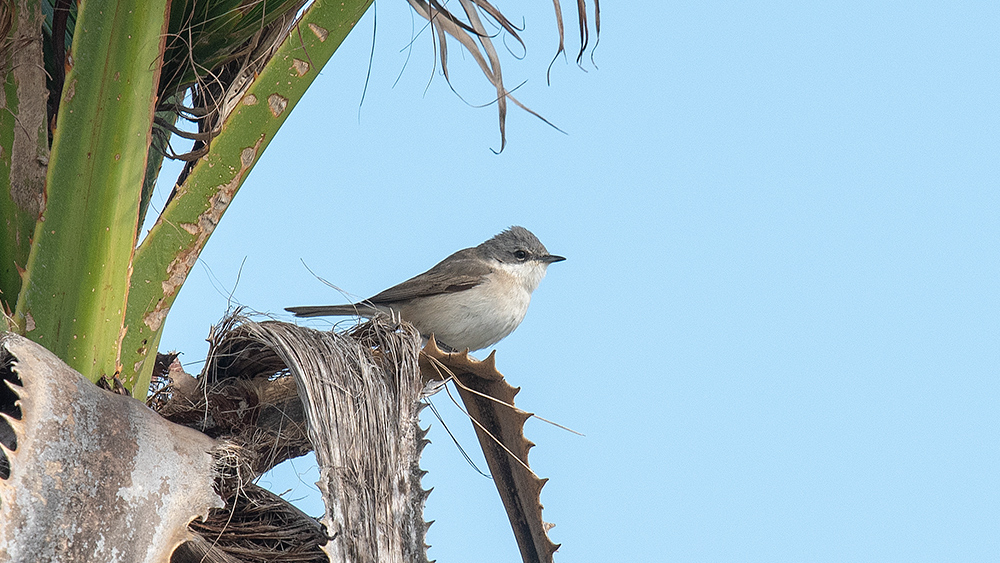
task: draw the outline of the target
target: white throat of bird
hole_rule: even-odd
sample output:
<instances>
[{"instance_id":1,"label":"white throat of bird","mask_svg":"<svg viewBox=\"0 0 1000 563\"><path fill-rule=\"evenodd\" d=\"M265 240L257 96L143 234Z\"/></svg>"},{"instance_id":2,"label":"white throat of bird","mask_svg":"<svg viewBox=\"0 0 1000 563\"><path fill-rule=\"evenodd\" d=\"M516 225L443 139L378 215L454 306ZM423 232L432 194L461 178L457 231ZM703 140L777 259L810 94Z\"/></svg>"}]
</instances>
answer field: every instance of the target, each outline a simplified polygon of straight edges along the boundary
<instances>
[{"instance_id":1,"label":"white throat of bird","mask_svg":"<svg viewBox=\"0 0 1000 563\"><path fill-rule=\"evenodd\" d=\"M545 276L548 264L540 261L533 260L523 263L509 263L497 262L497 267L512 276L524 289L528 294L532 293L539 285L541 281Z\"/></svg>"}]
</instances>

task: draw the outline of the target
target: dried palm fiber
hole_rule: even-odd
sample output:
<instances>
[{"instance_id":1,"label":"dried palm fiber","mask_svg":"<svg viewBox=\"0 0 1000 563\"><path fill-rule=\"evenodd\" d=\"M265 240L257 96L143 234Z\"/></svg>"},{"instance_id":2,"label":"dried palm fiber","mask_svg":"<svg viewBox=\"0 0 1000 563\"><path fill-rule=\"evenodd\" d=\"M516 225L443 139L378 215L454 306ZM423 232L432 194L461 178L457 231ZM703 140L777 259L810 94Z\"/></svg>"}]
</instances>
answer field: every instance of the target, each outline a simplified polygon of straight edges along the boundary
<instances>
[{"instance_id":1,"label":"dried palm fiber","mask_svg":"<svg viewBox=\"0 0 1000 563\"><path fill-rule=\"evenodd\" d=\"M512 89L508 89L503 80L500 58L493 43L494 34L487 29L483 22L484 18L504 33L510 35L523 49L525 45L513 23L498 9L487 0L457 0L464 14L465 19L448 8L447 3L436 0L407 0L415 12L427 20L434 31L432 35L445 78L449 81L447 37L452 37L470 54L488 80L496 90L496 95L502 151L506 142L505 124L508 100L551 126L556 127L536 112L528 108L512 95ZM580 37L580 49L575 61L579 66L590 41L588 18L585 0L576 0ZM565 50L563 17L560 0L553 0L558 34L558 49L553 61ZM594 0L595 48L600 32L600 3Z\"/></svg>"},{"instance_id":2,"label":"dried palm fiber","mask_svg":"<svg viewBox=\"0 0 1000 563\"><path fill-rule=\"evenodd\" d=\"M396 324L385 318L372 319L349 335L315 330L275 321L253 322L235 315L222 323L223 329L213 336L213 345L201 378L207 387L215 382L253 374L252 379L280 380L290 376L296 382L310 441L314 448L320 471L319 487L326 503L326 512L322 519L332 540L323 547L332 561L426 562L425 532L428 526L421 517L427 493L420 486L419 455L426 442L418 424L421 384L418 362L420 336L411 326Z\"/></svg>"},{"instance_id":3,"label":"dried palm fiber","mask_svg":"<svg viewBox=\"0 0 1000 563\"><path fill-rule=\"evenodd\" d=\"M255 478L284 460L304 455L313 449L306 433L305 419L295 383L281 359L268 347L252 340L229 339L230 333L243 318L237 314L227 317L213 329L209 339L211 346L205 370L197 379L185 373L173 355L159 355L154 373L148 404L163 417L173 422L188 426L240 449L241 462L247 466L248 479Z\"/></svg>"},{"instance_id":4,"label":"dried palm fiber","mask_svg":"<svg viewBox=\"0 0 1000 563\"><path fill-rule=\"evenodd\" d=\"M171 563L283 563L287 562L324 563L329 561L321 546L327 542L326 531L320 523L300 511L279 496L253 484L248 484L228 500L225 508L212 510L208 518L193 521L188 528L197 535L195 539L183 544L172 554Z\"/></svg>"}]
</instances>

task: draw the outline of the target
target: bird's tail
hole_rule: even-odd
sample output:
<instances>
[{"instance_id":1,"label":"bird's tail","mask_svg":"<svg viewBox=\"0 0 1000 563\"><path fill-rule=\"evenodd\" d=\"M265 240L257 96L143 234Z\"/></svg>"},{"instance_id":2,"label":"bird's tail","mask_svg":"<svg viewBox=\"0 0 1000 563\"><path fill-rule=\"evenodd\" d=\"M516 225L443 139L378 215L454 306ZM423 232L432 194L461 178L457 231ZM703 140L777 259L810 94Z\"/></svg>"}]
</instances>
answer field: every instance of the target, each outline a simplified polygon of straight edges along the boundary
<instances>
[{"instance_id":1,"label":"bird's tail","mask_svg":"<svg viewBox=\"0 0 1000 563\"><path fill-rule=\"evenodd\" d=\"M295 314L296 317L337 316L356 316L371 317L377 314L377 309L370 305L362 303L357 304L326 306L311 306L291 307L284 309Z\"/></svg>"}]
</instances>

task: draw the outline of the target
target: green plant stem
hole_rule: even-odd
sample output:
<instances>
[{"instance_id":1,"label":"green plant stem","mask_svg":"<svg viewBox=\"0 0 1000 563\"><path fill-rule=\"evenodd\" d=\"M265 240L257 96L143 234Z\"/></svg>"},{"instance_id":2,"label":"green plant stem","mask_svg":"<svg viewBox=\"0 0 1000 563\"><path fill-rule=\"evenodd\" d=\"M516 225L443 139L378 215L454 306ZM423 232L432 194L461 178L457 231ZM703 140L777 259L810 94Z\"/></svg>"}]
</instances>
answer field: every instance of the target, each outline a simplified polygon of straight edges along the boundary
<instances>
[{"instance_id":1,"label":"green plant stem","mask_svg":"<svg viewBox=\"0 0 1000 563\"><path fill-rule=\"evenodd\" d=\"M45 189L46 207L36 228L14 319L29 338L43 345L91 380L120 372L120 350L138 218L139 199L145 172L160 61L166 34L167 0L89 0L80 4L70 60L74 66L67 74L54 135Z\"/></svg>"}]
</instances>

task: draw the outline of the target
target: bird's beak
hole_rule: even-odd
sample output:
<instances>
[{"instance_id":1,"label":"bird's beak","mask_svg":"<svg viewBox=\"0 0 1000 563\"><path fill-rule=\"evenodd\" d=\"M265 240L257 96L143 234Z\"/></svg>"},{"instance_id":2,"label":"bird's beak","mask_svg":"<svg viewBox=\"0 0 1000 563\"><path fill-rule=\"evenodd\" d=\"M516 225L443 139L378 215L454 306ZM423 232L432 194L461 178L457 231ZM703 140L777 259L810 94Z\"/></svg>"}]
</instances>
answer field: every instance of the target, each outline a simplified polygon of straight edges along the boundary
<instances>
[{"instance_id":1,"label":"bird's beak","mask_svg":"<svg viewBox=\"0 0 1000 563\"><path fill-rule=\"evenodd\" d=\"M541 257L541 261L547 264L563 261L567 258L561 256L555 255L548 255Z\"/></svg>"}]
</instances>

